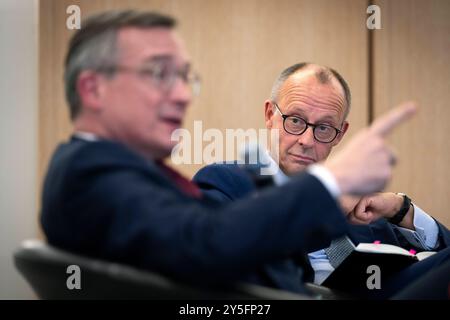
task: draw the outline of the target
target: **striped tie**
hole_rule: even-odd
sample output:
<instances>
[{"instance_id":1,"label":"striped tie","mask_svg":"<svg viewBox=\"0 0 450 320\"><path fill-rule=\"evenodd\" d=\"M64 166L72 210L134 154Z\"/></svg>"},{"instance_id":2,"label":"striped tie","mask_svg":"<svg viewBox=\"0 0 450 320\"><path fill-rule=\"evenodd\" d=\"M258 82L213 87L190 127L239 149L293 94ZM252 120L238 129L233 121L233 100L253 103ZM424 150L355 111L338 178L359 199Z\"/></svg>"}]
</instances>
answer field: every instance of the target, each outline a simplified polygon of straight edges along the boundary
<instances>
[{"instance_id":1,"label":"striped tie","mask_svg":"<svg viewBox=\"0 0 450 320\"><path fill-rule=\"evenodd\" d=\"M346 236L333 240L328 248L324 249L329 259L331 265L336 268L351 254L355 247L351 240Z\"/></svg>"}]
</instances>

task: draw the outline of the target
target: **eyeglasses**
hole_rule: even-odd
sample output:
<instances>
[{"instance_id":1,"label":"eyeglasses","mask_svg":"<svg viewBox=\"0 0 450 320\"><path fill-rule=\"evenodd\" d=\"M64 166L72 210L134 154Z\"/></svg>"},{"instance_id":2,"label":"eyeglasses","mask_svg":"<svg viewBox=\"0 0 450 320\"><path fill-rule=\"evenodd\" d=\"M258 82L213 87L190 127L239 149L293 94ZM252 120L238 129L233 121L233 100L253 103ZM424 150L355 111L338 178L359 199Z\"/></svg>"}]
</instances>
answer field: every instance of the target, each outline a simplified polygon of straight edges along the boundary
<instances>
[{"instance_id":1,"label":"eyeglasses","mask_svg":"<svg viewBox=\"0 0 450 320\"><path fill-rule=\"evenodd\" d=\"M286 115L283 114L276 103L274 102L275 107L280 114L283 119L283 127L286 132L293 135L302 135L307 129L310 125L313 129L313 133L314 137L318 142L325 143L331 143L337 136L342 131L330 125L324 124L312 124L301 118L296 116Z\"/></svg>"},{"instance_id":2,"label":"eyeglasses","mask_svg":"<svg viewBox=\"0 0 450 320\"><path fill-rule=\"evenodd\" d=\"M135 73L147 80L152 86L165 92L169 92L174 86L178 77L182 79L183 82L189 86L192 93L195 96L199 95L201 86L201 81L199 76L188 67L181 69L176 69L173 65L161 64L155 64L147 67L133 67L118 65L119 66L102 67L97 71L109 73L124 72Z\"/></svg>"}]
</instances>

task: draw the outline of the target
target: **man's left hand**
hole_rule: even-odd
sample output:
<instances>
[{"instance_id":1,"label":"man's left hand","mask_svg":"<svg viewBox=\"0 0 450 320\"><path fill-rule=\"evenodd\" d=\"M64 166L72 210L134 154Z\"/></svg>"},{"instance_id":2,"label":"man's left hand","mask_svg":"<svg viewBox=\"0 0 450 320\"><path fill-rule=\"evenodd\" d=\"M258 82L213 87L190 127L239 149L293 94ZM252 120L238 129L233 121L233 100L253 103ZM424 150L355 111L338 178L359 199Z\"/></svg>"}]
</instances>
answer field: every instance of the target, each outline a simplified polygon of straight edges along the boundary
<instances>
[{"instance_id":1,"label":"man's left hand","mask_svg":"<svg viewBox=\"0 0 450 320\"><path fill-rule=\"evenodd\" d=\"M347 217L350 222L354 224L368 224L381 218L385 218L387 219L393 217L400 209L403 203L403 196L392 193L377 193L361 198L353 210L349 213ZM408 212L399 225L409 229L414 230L413 217L414 210L412 205Z\"/></svg>"}]
</instances>

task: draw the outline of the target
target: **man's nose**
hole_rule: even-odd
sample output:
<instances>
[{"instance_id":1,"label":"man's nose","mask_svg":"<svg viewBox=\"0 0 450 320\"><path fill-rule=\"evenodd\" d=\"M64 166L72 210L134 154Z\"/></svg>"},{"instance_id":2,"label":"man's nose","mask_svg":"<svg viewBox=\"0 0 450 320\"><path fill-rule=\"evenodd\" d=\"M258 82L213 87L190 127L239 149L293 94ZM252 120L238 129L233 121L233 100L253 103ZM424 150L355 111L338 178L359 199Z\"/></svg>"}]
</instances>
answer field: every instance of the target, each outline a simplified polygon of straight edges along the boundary
<instances>
[{"instance_id":1,"label":"man's nose","mask_svg":"<svg viewBox=\"0 0 450 320\"><path fill-rule=\"evenodd\" d=\"M188 83L179 77L178 77L174 84L170 93L170 97L174 102L178 104L187 105L191 102L192 98L192 93L193 95L191 88Z\"/></svg>"},{"instance_id":2,"label":"man's nose","mask_svg":"<svg viewBox=\"0 0 450 320\"><path fill-rule=\"evenodd\" d=\"M308 127L304 133L298 136L298 138L297 142L301 145L306 147L310 147L314 145L315 142L313 129L312 127Z\"/></svg>"}]
</instances>

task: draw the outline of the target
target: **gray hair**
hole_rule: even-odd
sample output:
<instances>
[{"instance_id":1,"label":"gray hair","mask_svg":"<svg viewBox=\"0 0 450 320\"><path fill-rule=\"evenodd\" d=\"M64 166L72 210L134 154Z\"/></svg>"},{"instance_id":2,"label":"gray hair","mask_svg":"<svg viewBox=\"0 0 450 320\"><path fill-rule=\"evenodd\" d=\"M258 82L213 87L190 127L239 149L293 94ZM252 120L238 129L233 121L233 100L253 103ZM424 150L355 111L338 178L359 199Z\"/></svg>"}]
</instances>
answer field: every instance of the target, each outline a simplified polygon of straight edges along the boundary
<instances>
[{"instance_id":1,"label":"gray hair","mask_svg":"<svg viewBox=\"0 0 450 320\"><path fill-rule=\"evenodd\" d=\"M346 104L344 119L346 119L350 111L351 101L351 94L350 89L347 83L343 77L335 70L331 68L324 66L318 66L318 70L314 73L317 79L321 84L329 84L332 78L335 78L340 84L344 92ZM275 81L272 87L270 98L272 102L277 102L279 97L279 93L282 86L289 77L295 73L309 66L313 65L312 63L302 62L303 63L298 63L291 66L282 71L282 72L279 76Z\"/></svg>"},{"instance_id":2,"label":"gray hair","mask_svg":"<svg viewBox=\"0 0 450 320\"><path fill-rule=\"evenodd\" d=\"M170 29L176 27L176 20L168 16L153 12L142 12L131 10L120 10L118 11L108 11L94 15L83 21L81 29L76 32L70 40L69 47L65 62L65 71L64 76L66 99L69 105L71 120L75 119L81 110L81 104L80 97L76 88L76 82L81 71L86 70L91 70L100 71L112 77L115 72L109 68L115 65L119 55L116 42L118 30L125 27L148 28L162 27Z\"/></svg>"}]
</instances>

